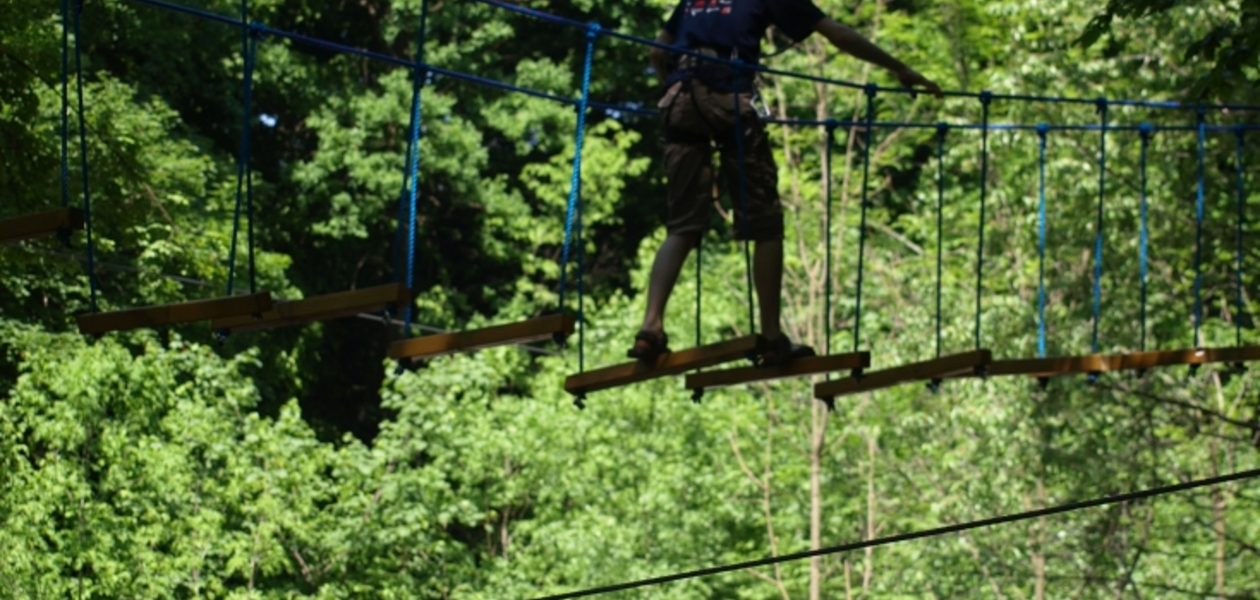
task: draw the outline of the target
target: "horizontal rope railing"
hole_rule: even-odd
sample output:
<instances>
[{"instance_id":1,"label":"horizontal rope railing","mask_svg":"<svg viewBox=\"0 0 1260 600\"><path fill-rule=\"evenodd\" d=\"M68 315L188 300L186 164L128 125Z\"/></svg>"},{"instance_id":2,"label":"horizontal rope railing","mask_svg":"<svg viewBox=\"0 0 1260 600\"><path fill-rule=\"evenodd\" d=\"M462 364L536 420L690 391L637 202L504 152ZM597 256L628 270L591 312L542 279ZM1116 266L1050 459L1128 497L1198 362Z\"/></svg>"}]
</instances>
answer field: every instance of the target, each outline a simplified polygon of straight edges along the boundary
<instances>
[{"instance_id":1,"label":"horizontal rope railing","mask_svg":"<svg viewBox=\"0 0 1260 600\"><path fill-rule=\"evenodd\" d=\"M729 60L676 47L649 39L609 29L602 29L599 34L702 59L726 65L735 68L855 89L872 89L876 91L915 95L924 92L907 88L881 86L821 77ZM957 91L959 90L945 90L944 95L952 97L981 98L986 96L995 100L1003 100L1091 105L1096 105L1101 98L1094 98ZM1172 101L1142 100L1105 100L1109 105L1161 109L1191 110L1200 108L1219 110L1260 111L1260 105L1240 104L1195 104ZM575 28L589 28L589 24L499 0L472 0L485 4L532 17Z\"/></svg>"},{"instance_id":2,"label":"horizontal rope railing","mask_svg":"<svg viewBox=\"0 0 1260 600\"><path fill-rule=\"evenodd\" d=\"M943 126L948 129L963 130L982 130L986 128L991 131L1037 131L1044 127L1047 131L1099 131L1140 132L1144 130L1151 132L1166 131L1197 131L1196 125L1154 125L1150 124L1128 125L1117 125L1109 124L1104 127L1098 124L1066 125L1032 124L1003 124L991 123L987 125L977 124L934 123L922 122L876 122L870 123L873 128L890 129L900 128L937 130ZM839 128L856 127L866 127L865 121L843 120L789 119L770 118L765 122L794 126L827 126ZM1250 131L1260 130L1260 125L1206 125L1206 131L1223 132Z\"/></svg>"},{"instance_id":3,"label":"horizontal rope railing","mask_svg":"<svg viewBox=\"0 0 1260 600\"><path fill-rule=\"evenodd\" d=\"M1148 498L1260 477L1260 469L1253 469L1216 477L1064 504L1056 506L924 530L772 557L699 569L624 583L541 597L535 600L564 600L616 592L730 572L740 571L810 558L860 550L1016 522Z\"/></svg>"},{"instance_id":4,"label":"horizontal rope railing","mask_svg":"<svg viewBox=\"0 0 1260 600\"><path fill-rule=\"evenodd\" d=\"M418 68L423 71L503 90L521 93L575 106L578 100L515 85L488 78L434 66L402 58L273 28L262 23L252 22L247 25L237 19L203 10L158 0L129 0L131 1L191 15L236 27L245 26L261 34L284 38L320 47L376 60L409 68Z\"/></svg>"},{"instance_id":5,"label":"horizontal rope railing","mask_svg":"<svg viewBox=\"0 0 1260 600\"><path fill-rule=\"evenodd\" d=\"M206 19L234 27L246 27L261 34L283 38L318 47L364 57L407 68L416 68L429 73L505 91L516 92L576 107L578 99L558 95L497 80L402 58L283 30L258 22L244 23L232 17L161 0L128 0L134 2ZM473 0L494 6L500 6L519 13L552 21L569 26L590 29L590 25L495 0ZM796 126L864 127L866 122L845 120L781 119L773 118L766 122ZM648 107L595 101L589 101L588 106L606 111L655 117L659 112ZM878 128L938 129L939 123L875 122L871 126ZM1035 131L1039 125L1013 124L988 124L989 130ZM1100 131L1102 127L1096 124L1079 125L1050 125L1050 130L1069 131ZM1260 125L1208 125L1207 131L1258 130ZM634 41L642 41L654 46L671 48L650 40L601 29L602 34ZM1177 126L1151 126L1150 131L1195 131L1195 125ZM1107 125L1107 131L1140 131L1141 125ZM982 130L984 125L968 124L946 124L950 129L971 130ZM707 59L715 58L706 55L696 54ZM1110 104L1120 104L1120 101L1106 101ZM1089 103L1099 102L1096 98Z\"/></svg>"}]
</instances>

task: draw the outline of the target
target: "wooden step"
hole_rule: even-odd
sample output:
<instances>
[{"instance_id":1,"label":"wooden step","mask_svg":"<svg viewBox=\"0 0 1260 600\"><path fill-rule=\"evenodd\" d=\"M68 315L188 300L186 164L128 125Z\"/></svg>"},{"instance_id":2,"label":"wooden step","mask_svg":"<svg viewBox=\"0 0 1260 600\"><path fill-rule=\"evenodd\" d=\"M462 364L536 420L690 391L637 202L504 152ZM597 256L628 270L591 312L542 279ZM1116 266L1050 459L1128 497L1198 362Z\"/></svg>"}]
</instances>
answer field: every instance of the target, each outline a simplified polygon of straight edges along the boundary
<instances>
[{"instance_id":1,"label":"wooden step","mask_svg":"<svg viewBox=\"0 0 1260 600\"><path fill-rule=\"evenodd\" d=\"M378 286L323 295L297 300L276 302L272 310L265 312L260 320L248 315L213 319L211 326L214 330L226 330L237 333L272 329L352 316L363 313L381 313L389 306L404 307L411 303L410 291L403 284L388 284Z\"/></svg>"},{"instance_id":2,"label":"wooden step","mask_svg":"<svg viewBox=\"0 0 1260 600\"><path fill-rule=\"evenodd\" d=\"M846 372L870 367L870 352L859 352L802 358L795 360L783 367L769 368L751 366L689 374L685 382L685 387L692 390L715 389L724 387L836 372Z\"/></svg>"},{"instance_id":3,"label":"wooden step","mask_svg":"<svg viewBox=\"0 0 1260 600\"><path fill-rule=\"evenodd\" d=\"M660 355L652 365L637 360L568 376L564 385L567 392L576 395L622 386L737 360L757 351L760 346L760 336L750 335L729 340Z\"/></svg>"},{"instance_id":4,"label":"wooden step","mask_svg":"<svg viewBox=\"0 0 1260 600\"><path fill-rule=\"evenodd\" d=\"M136 308L124 310L80 315L76 317L80 332L87 334L101 334L112 331L148 328L246 315L261 315L273 308L270 293L255 294L191 301L180 303Z\"/></svg>"},{"instance_id":5,"label":"wooden step","mask_svg":"<svg viewBox=\"0 0 1260 600\"><path fill-rule=\"evenodd\" d=\"M551 339L556 333L566 337L574 332L575 318L571 315L549 315L521 322L478 329L425 336L397 341L391 344L388 353L391 358L419 360L507 345L528 343Z\"/></svg>"},{"instance_id":6,"label":"wooden step","mask_svg":"<svg viewBox=\"0 0 1260 600\"><path fill-rule=\"evenodd\" d=\"M1116 356L1119 362L1118 370L1134 370L1143 371L1155 368L1182 365L1197 365L1216 361L1210 360L1209 351L1202 349L1177 349L1179 350L1138 352L1122 354Z\"/></svg>"},{"instance_id":7,"label":"wooden step","mask_svg":"<svg viewBox=\"0 0 1260 600\"><path fill-rule=\"evenodd\" d=\"M81 209L68 207L49 211L25 215L8 219L0 220L0 243L6 243L43 237L54 235L60 232L69 232L83 229L85 220L84 213Z\"/></svg>"},{"instance_id":8,"label":"wooden step","mask_svg":"<svg viewBox=\"0 0 1260 600\"><path fill-rule=\"evenodd\" d=\"M1210 348L1205 351L1205 358L1204 362L1221 363L1219 362L1232 363L1240 363L1260 361L1260 346L1237 346L1239 347L1216 348Z\"/></svg>"},{"instance_id":9,"label":"wooden step","mask_svg":"<svg viewBox=\"0 0 1260 600\"><path fill-rule=\"evenodd\" d=\"M1121 370L1121 356L1094 354L1093 355L1065 356L1041 358L1007 359L992 361L987 368L986 376L1025 376L1037 378L1050 378L1070 375L1097 374Z\"/></svg>"},{"instance_id":10,"label":"wooden step","mask_svg":"<svg viewBox=\"0 0 1260 600\"><path fill-rule=\"evenodd\" d=\"M929 382L973 373L988 366L991 361L991 352L985 348L908 364L886 369L864 373L860 379L852 377L815 384L815 398L826 400L836 397L877 390L913 382Z\"/></svg>"}]
</instances>

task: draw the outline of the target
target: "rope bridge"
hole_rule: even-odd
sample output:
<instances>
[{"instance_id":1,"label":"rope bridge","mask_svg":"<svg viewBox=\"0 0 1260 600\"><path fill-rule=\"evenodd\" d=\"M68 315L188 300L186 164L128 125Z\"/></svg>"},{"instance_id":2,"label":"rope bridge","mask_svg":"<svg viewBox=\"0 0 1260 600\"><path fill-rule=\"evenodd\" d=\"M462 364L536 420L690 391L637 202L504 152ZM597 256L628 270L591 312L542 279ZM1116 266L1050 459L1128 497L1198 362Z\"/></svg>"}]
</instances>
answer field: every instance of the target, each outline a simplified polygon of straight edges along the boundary
<instances>
[{"instance_id":1,"label":"rope bridge","mask_svg":"<svg viewBox=\"0 0 1260 600\"><path fill-rule=\"evenodd\" d=\"M609 37L729 65L734 76L754 72L861 90L865 99L865 116L859 120L767 119L781 125L823 128L825 172L829 174L836 130L842 128L861 134L863 168L852 349L833 355L830 318L833 281L826 279L825 355L770 369L747 367L688 374L685 382L697 401L706 389L791 377L827 375L814 389L815 396L831 405L835 397L918 381L936 390L946 379L961 377L1025 376L1045 382L1052 377L1084 373L1092 379L1103 373L1178 365L1198 366L1215 362L1239 364L1260 359L1260 346L1244 346L1242 333L1245 209L1244 147L1249 125L1210 125L1206 115L1224 111L1255 112L1260 106L1044 96L948 90L945 95L980 102L980 124L875 121L875 102L879 94L913 94L912 90L849 82L724 60L496 0L467 0L581 30L584 54L580 94L571 98L426 64L424 50L428 4L422 4L415 57L408 60L281 30L250 21L247 0L242 0L239 19L158 0L128 0L241 28L244 112L226 294L218 298L108 312L98 311L79 38L82 0L63 0L62 17L73 29L82 186L81 208L69 205L69 29L63 28L61 84L61 209L0 221L0 241L9 242L55 235L68 245L72 232L84 229L92 313L77 317L81 332L96 335L119 330L207 320L221 334L293 325L363 313L384 312L385 322L402 307L405 339L391 345L389 356L402 361L551 338L560 343L578 327L578 372L564 382L581 408L586 393L752 357L764 341L755 334L705 345L700 330L700 298L697 294L696 348L661 355L653 365L636 362L587 371L585 365L581 166L586 116L593 109L615 114L655 115L655 111L637 106L605 103L590 99L591 70L597 41ZM287 302L273 302L270 294L256 290L250 157L251 90L257 44L274 37L410 68L413 83L408 142L395 243L394 283ZM423 87L437 76L571 105L578 115L558 286L559 308L551 315L483 329L412 338L416 216ZM863 349L861 328L872 131L889 127L935 131L936 194L935 343L931 359L869 372L871 354ZM1038 152L1037 256L1037 357L995 359L984 343L982 320L990 132L1019 131L1036 133ZM1073 356L1048 357L1045 270L1047 216L1046 174L1047 140L1052 132L1094 132L1099 135L1098 196L1093 251L1090 353ZM1195 219L1193 338L1184 349L1148 351L1146 336L1149 232L1147 181L1148 148L1153 137L1162 132L1195 132L1197 144ZM1108 133L1135 132L1140 140L1139 270L1140 334L1138 352L1100 354L1098 323L1101 315ZM942 273L945 152L950 131L980 131L981 141L972 348L949 355L942 350ZM1208 132L1234 133L1236 229L1234 272L1235 345L1225 348L1203 347L1203 242L1206 141ZM1158 496L1260 476L1253 470L949 526L549 596L543 600L578 598L958 532ZM990 123L990 109L995 100L1095 106L1098 124L1071 125ZM1116 125L1108 119L1114 106L1191 112L1192 125ZM235 292L237 244L242 215L246 218L248 294ZM825 181L826 273L833 271L831 180ZM577 312L566 312L570 263L576 263ZM751 282L747 282L750 331L754 331ZM746 186L741 176L737 200L746 202ZM829 374L848 371L848 376L831 380Z\"/></svg>"},{"instance_id":2,"label":"rope bridge","mask_svg":"<svg viewBox=\"0 0 1260 600\"><path fill-rule=\"evenodd\" d=\"M1245 214L1244 135L1257 126L1208 124L1208 113L1259 111L1260 106L957 91L944 91L945 96L979 102L981 123L876 121L876 100L882 94L916 94L915 90L851 82L727 60L498 0L467 0L579 31L583 50L581 87L574 98L432 65L424 60L429 4L422 2L414 57L406 59L283 30L250 20L248 1L242 0L237 18L161 0L127 0L239 28L243 61L243 122L238 159L236 196L225 296L173 304L100 312L97 301L79 39L82 0L63 0L63 22L72 24L79 121L78 132L83 193L81 208L70 207L68 176L70 30L63 27L61 84L62 209L0 221L0 242L55 235L68 243L72 231L85 229L92 313L77 316L80 331L94 335L120 330L207 320L219 335L295 325L359 314L404 312L403 339L392 344L387 355L402 362L497 346L553 339L560 346L577 330L578 373L566 378L565 388L582 408L587 393L689 371L685 384L698 402L707 389L785 378L825 375L814 394L830 406L835 397L920 381L935 391L945 380L959 377L1030 376L1044 384L1052 377L1082 373L1093 379L1106 372L1222 362L1239 364L1260 358L1260 346L1244 346L1241 328ZM864 118L853 120L768 118L770 124L820 128L825 136L825 172L829 173L835 133L842 128L861 136L862 175L852 348L833 354L831 324L833 281L826 280L824 355L773 368L754 366L699 372L703 368L754 357L766 341L756 334L748 236L744 235L745 287L750 335L704 345L700 324L700 263L697 259L696 347L659 356L655 363L631 362L587 371L585 353L585 306L581 163L587 116L592 109L611 115L657 115L643 106L603 102L590 98L591 74L597 43L606 38L662 49L729 66L733 78L761 73L861 91L865 100ZM393 283L290 301L274 301L269 293L257 291L254 263L253 190L250 163L251 94L257 45L271 37L409 68L413 83L407 151L399 200ZM575 150L565 214L556 310L531 319L481 329L413 337L413 299L417 229L416 208L424 86L437 78L446 78L571 106L576 112ZM935 131L936 197L935 353L932 358L872 372L862 333L872 131L893 128ZM996 360L984 342L985 246L991 132L1031 132L1037 135L1039 175L1038 224L1037 356ZM1089 353L1070 356L1046 356L1046 141L1053 132L1090 132L1099 134L1098 187L1091 292L1092 327ZM1161 132L1194 132L1197 139L1193 336L1184 349L1148 351L1146 341L1148 254L1147 156L1151 139ZM1101 354L1098 327L1101 319L1108 133L1137 133L1141 141L1140 264L1140 342L1137 352ZM942 352L942 267L945 152L950 131L979 131L981 141L971 349L955 353ZM1236 141L1235 341L1231 348L1206 348L1203 344L1203 242L1206 135L1232 131ZM1099 122L1088 124L1002 124L989 121L995 101L1094 106ZM1179 125L1115 124L1108 118L1113 107L1188 112L1194 122ZM246 220L248 294L237 293L236 262L242 217ZM832 273L832 189L825 181L826 273ZM741 169L736 201L746 204L746 183ZM577 310L568 310L570 288L576 288ZM735 135L735 151L742 164L742 136Z\"/></svg>"}]
</instances>

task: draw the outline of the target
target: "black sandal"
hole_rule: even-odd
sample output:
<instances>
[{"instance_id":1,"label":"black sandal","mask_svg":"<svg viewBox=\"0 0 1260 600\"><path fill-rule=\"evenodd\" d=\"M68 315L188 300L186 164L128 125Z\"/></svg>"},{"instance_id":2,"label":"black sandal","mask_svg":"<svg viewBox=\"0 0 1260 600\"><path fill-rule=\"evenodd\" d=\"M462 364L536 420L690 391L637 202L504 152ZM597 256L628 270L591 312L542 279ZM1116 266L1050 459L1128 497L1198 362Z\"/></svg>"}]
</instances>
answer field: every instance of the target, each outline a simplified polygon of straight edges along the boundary
<instances>
[{"instance_id":1,"label":"black sandal","mask_svg":"<svg viewBox=\"0 0 1260 600\"><path fill-rule=\"evenodd\" d=\"M658 333L643 330L636 333L634 346L627 352L627 356L644 362L654 362L659 356L670 352L668 345L668 336L664 332Z\"/></svg>"},{"instance_id":2,"label":"black sandal","mask_svg":"<svg viewBox=\"0 0 1260 600\"><path fill-rule=\"evenodd\" d=\"M760 366L766 368L774 368L786 366L797 359L816 356L815 350L808 345L792 343L786 335L779 335L778 337L767 341L760 355L761 362Z\"/></svg>"}]
</instances>

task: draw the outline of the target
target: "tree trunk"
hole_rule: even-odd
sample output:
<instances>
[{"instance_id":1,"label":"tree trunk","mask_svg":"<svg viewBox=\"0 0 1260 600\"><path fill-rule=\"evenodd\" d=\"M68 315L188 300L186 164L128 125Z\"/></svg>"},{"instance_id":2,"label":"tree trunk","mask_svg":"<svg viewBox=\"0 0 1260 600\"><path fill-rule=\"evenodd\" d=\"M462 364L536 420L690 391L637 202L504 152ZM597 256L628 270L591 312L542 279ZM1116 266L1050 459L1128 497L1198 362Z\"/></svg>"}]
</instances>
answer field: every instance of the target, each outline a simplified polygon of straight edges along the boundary
<instances>
[{"instance_id":1,"label":"tree trunk","mask_svg":"<svg viewBox=\"0 0 1260 600\"><path fill-rule=\"evenodd\" d=\"M810 549L816 550L822 547L822 504L821 481L821 463L825 446L825 436L829 415L825 405L819 402L811 402L812 432L809 450L810 466ZM809 600L821 600L822 566L823 557L815 556L810 558Z\"/></svg>"},{"instance_id":2,"label":"tree trunk","mask_svg":"<svg viewBox=\"0 0 1260 600\"><path fill-rule=\"evenodd\" d=\"M867 435L867 448L869 461L867 483L867 522L865 539L870 540L875 538L877 534L877 512L875 486L876 456L878 449L877 441L873 433ZM867 547L865 551L865 558L862 587L864 595L868 595L873 577L873 548Z\"/></svg>"},{"instance_id":3,"label":"tree trunk","mask_svg":"<svg viewBox=\"0 0 1260 600\"><path fill-rule=\"evenodd\" d=\"M1045 543L1046 519L1043 517L1037 520L1033 554L1034 584L1034 600L1044 600L1046 587L1046 562ZM1044 479L1039 475L1036 479L1036 500L1038 509L1045 509L1045 494Z\"/></svg>"}]
</instances>

